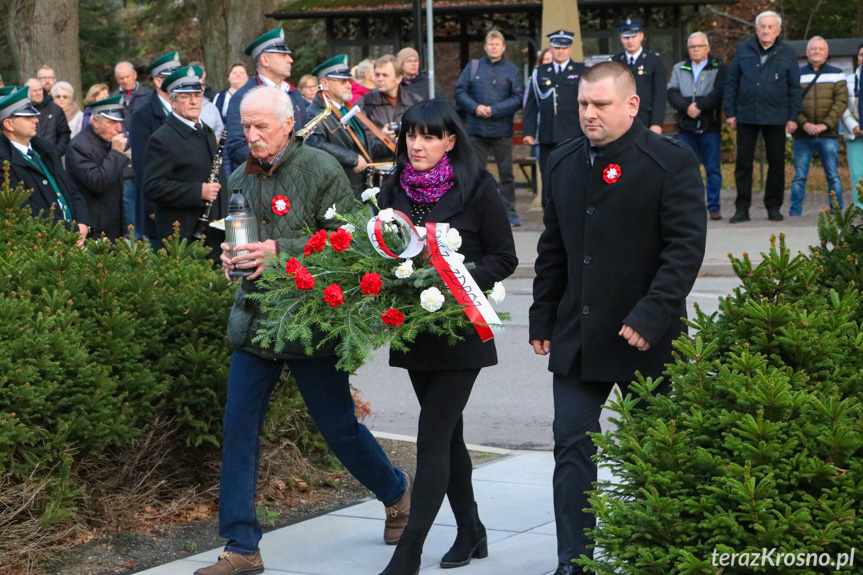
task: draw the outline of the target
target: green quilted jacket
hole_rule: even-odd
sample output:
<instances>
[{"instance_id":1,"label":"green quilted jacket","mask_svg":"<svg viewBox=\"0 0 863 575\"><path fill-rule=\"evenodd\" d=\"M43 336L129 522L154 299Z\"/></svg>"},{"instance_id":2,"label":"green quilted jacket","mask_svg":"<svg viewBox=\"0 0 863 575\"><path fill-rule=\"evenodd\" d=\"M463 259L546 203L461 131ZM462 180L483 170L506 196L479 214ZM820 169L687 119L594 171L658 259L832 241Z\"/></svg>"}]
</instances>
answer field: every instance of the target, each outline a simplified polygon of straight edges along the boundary
<instances>
[{"instance_id":1,"label":"green quilted jacket","mask_svg":"<svg viewBox=\"0 0 863 575\"><path fill-rule=\"evenodd\" d=\"M329 154L295 140L290 145L280 160L267 174L252 157L233 172L228 181L229 190L242 192L257 216L260 242L271 239L277 240L279 252L302 257L304 247L309 237L306 226L313 232L323 229L334 230L340 226L338 220L326 220L324 214L334 203L339 213L354 211L356 204L350 184L340 164ZM251 342L259 327L259 315L258 302L245 298L246 294L257 290L256 282L244 279L236 292L228 326L228 340L234 347L268 359L298 359L307 357L300 342L288 342L284 350L278 355ZM279 195L286 196L291 204L288 212L283 215L276 214L271 206L273 198ZM318 350L316 355L333 354L334 344L326 349Z\"/></svg>"}]
</instances>

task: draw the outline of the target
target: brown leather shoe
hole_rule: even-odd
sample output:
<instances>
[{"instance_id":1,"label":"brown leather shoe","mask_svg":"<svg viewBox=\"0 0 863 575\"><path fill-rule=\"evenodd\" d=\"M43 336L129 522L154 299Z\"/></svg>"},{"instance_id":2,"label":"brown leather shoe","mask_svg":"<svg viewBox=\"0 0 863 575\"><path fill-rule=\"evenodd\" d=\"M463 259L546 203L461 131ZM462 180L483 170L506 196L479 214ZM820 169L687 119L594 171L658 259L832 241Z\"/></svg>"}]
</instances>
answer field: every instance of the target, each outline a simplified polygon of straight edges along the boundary
<instances>
[{"instance_id":1,"label":"brown leather shoe","mask_svg":"<svg viewBox=\"0 0 863 575\"><path fill-rule=\"evenodd\" d=\"M252 555L242 555L230 552L223 552L219 557L218 562L214 565L196 570L194 575L253 575L263 573L264 567L260 551Z\"/></svg>"},{"instance_id":2,"label":"brown leather shoe","mask_svg":"<svg viewBox=\"0 0 863 575\"><path fill-rule=\"evenodd\" d=\"M412 484L411 477L403 471L402 472L405 476L407 485L405 493L401 499L394 505L385 508L386 514L384 536L384 540L387 545L397 545L407 524L410 512Z\"/></svg>"}]
</instances>

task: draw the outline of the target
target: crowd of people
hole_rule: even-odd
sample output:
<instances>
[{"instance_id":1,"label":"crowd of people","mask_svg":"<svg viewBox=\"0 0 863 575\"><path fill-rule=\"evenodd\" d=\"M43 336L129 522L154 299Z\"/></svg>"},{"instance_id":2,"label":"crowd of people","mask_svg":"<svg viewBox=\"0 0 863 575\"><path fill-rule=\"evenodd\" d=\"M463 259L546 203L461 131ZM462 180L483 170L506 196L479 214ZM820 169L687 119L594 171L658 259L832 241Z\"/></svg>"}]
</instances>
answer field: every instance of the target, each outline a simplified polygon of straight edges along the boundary
<instances>
[{"instance_id":1,"label":"crowd of people","mask_svg":"<svg viewBox=\"0 0 863 575\"><path fill-rule=\"evenodd\" d=\"M525 87L520 69L505 58L505 35L494 29L484 39L485 56L468 62L455 85L455 109L420 69L418 52L411 48L351 67L345 54L329 58L291 86L292 57L282 28L257 37L244 51L255 62L252 75L241 62L230 65L227 90L212 92L201 63L182 64L178 51L160 56L147 67L154 89L143 87L131 62L115 65L116 91L101 83L88 89L82 111L74 101L74 89L45 65L23 85L0 88L0 161L10 161L11 182L34 190L27 203L86 237L122 238L133 223L135 235L157 245L177 227L182 238L204 240L226 271L245 270L227 328L233 351L225 412L219 512L220 534L229 541L216 564L196 570L196 575L228 575L262 573L261 528L255 509L259 439L273 390L285 366L291 371L312 417L335 455L385 506L384 543L397 546L382 575L416 575L424 542L446 494L458 524L457 538L440 567L461 567L489 553L471 484L471 466L462 434L462 413L480 369L498 363L493 341L482 342L474 332L453 348L441 337L422 333L408 352L391 352L390 365L406 369L420 405L416 477L394 467L369 431L356 419L348 374L337 369L333 345L316 346L312 357L295 341L277 353L253 341L261 312L252 294L273 253L301 257L310 232L339 227L324 215L331 206L347 212L386 163L392 174L381 182L380 205L405 212L414 224L446 221L461 232L461 252L483 290L511 275L517 263L511 228L520 224L515 204L512 152L515 113L524 107L524 142L538 147L545 229L539 241L529 332L533 352L548 356L554 391L554 503L558 542L557 575L581 574L578 557L591 556L587 494L597 475L589 433L599 431L599 412L615 382L626 388L636 370L656 378L671 359L672 341L684 331L685 302L703 258L707 218L721 219L719 153L723 111L737 133L736 208L731 223L749 220L755 141L763 134L769 167L764 201L771 221L783 219L785 138L793 134L795 166L790 215L800 215L811 156L816 149L841 207L841 183L837 173L838 127L844 121L852 179L863 176L860 85L863 45L858 51L858 70L849 78L827 63L826 40L813 36L807 47L808 64L799 68L791 48L779 41L781 17L766 11L755 20L756 35L742 43L729 67L710 54L708 35L697 31L688 37L689 59L674 65L669 81L660 55L644 50L642 23L633 18L619 24L623 52L590 67L571 59L573 33L556 30ZM229 191L239 190L258 218L259 241L237 246L224 244L224 233L205 224L227 216ZM662 135L667 102L676 110L679 140ZM483 168L490 158L497 164L497 181ZM699 162L707 168L706 207Z\"/></svg>"}]
</instances>

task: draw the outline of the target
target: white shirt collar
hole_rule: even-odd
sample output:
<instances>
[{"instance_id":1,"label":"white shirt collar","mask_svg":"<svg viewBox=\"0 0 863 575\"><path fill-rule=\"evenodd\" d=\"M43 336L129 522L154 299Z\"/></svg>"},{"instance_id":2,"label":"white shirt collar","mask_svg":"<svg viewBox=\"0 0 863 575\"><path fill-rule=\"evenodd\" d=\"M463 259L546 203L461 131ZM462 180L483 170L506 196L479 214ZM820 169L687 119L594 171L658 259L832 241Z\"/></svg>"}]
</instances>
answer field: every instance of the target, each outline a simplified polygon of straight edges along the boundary
<instances>
[{"instance_id":1,"label":"white shirt collar","mask_svg":"<svg viewBox=\"0 0 863 575\"><path fill-rule=\"evenodd\" d=\"M643 52L643 47L639 49L639 50L636 54L632 55L627 52L626 55L627 63L631 60L636 62Z\"/></svg>"},{"instance_id":2,"label":"white shirt collar","mask_svg":"<svg viewBox=\"0 0 863 575\"><path fill-rule=\"evenodd\" d=\"M278 87L283 91L287 93L291 90L289 84L284 81L278 86L273 82L264 76L259 74L259 78L263 85L270 87Z\"/></svg>"},{"instance_id":3,"label":"white shirt collar","mask_svg":"<svg viewBox=\"0 0 863 575\"><path fill-rule=\"evenodd\" d=\"M195 128L197 124L187 119L180 116L174 112L171 112L172 117L173 116L180 121L190 127L194 129Z\"/></svg>"},{"instance_id":4,"label":"white shirt collar","mask_svg":"<svg viewBox=\"0 0 863 575\"><path fill-rule=\"evenodd\" d=\"M157 92L157 94L163 107L168 114L172 113L172 106L170 102L170 100L164 98L161 94Z\"/></svg>"},{"instance_id":5,"label":"white shirt collar","mask_svg":"<svg viewBox=\"0 0 863 575\"><path fill-rule=\"evenodd\" d=\"M23 154L26 156L29 156L29 151L33 147L29 145L25 146L17 142L13 141L10 139L10 143Z\"/></svg>"}]
</instances>

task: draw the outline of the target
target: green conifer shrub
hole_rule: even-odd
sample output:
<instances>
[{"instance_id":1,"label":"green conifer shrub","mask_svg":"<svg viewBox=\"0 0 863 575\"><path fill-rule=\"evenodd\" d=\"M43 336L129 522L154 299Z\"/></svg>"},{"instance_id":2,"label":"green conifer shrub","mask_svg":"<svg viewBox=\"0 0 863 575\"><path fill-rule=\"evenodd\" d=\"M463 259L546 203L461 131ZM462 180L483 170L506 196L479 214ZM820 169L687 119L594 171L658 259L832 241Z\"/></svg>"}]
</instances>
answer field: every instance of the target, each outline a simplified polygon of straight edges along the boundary
<instances>
[{"instance_id":1,"label":"green conifer shrub","mask_svg":"<svg viewBox=\"0 0 863 575\"><path fill-rule=\"evenodd\" d=\"M857 546L856 573L863 562L863 524L859 517L863 504L863 346L858 260L861 246L861 228L852 222L861 212L853 206L844 215L820 214L821 243L810 256L790 254L782 236L773 239L762 263L755 268L747 255L731 260L742 285L720 300L719 312L708 316L699 309L690 323L698 335L678 339L676 360L665 373L673 388L668 398L650 394L657 382L640 378L627 396L611 402L618 430L594 436L600 450L597 460L623 481L619 484L599 483L590 504L598 520L594 533L598 548L595 559L582 561L592 572L646 575L748 573L806 574L828 572L824 566L793 565L723 566L716 561L724 553L759 553L777 547L777 553L848 553Z\"/></svg>"},{"instance_id":2,"label":"green conifer shrub","mask_svg":"<svg viewBox=\"0 0 863 575\"><path fill-rule=\"evenodd\" d=\"M172 495L204 492L218 483L219 448L231 350L226 340L226 325L233 299L233 286L205 258L208 248L171 238L157 254L145 242L88 240L83 248L76 245L78 234L20 207L29 191L9 187L8 164L0 191L0 377L0 573L21 562L32 562L79 528L96 525L123 527L122 514L133 521L135 509L128 509L131 494L148 497L144 504L168 504ZM291 444L300 446L290 457L302 465L306 451L327 451L287 374L274 398L268 429L275 429L263 439L264 449Z\"/></svg>"}]
</instances>

